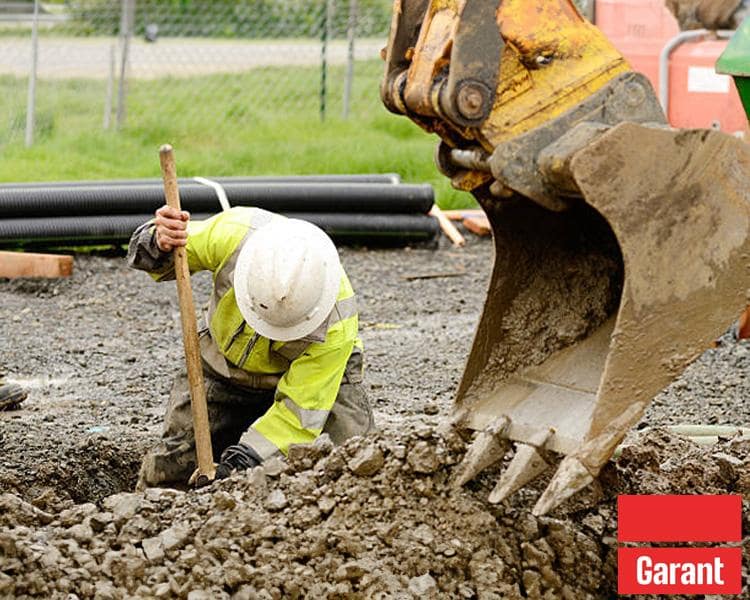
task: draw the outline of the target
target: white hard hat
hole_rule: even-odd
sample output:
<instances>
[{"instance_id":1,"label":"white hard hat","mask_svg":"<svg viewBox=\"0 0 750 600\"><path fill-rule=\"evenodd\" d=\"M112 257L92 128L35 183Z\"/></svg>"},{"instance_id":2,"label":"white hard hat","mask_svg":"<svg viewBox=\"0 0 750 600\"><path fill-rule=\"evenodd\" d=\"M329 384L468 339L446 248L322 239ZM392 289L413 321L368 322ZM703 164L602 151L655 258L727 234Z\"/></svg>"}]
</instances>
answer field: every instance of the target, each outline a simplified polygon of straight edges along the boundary
<instances>
[{"instance_id":1,"label":"white hard hat","mask_svg":"<svg viewBox=\"0 0 750 600\"><path fill-rule=\"evenodd\" d=\"M306 221L276 217L270 223L262 227L248 238L240 252L234 274L234 286L237 305L246 322L260 335L277 341L288 341L303 338L319 327L329 315L337 299L341 277L341 265L335 245L321 229Z\"/></svg>"}]
</instances>

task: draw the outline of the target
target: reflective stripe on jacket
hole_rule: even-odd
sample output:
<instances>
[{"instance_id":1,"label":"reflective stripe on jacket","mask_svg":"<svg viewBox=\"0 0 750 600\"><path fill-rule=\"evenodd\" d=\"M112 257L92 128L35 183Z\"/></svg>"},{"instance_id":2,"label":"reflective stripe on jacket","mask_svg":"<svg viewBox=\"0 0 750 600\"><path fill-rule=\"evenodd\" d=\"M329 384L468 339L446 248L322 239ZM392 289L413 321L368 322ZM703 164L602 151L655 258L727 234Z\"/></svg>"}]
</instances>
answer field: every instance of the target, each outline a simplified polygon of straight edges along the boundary
<instances>
[{"instance_id":1,"label":"reflective stripe on jacket","mask_svg":"<svg viewBox=\"0 0 750 600\"><path fill-rule=\"evenodd\" d=\"M358 337L358 316L354 292L343 268L338 298L329 318L315 331L302 339L284 343L262 337L246 324L235 301L233 282L234 271L241 247L245 240L261 227L272 220L286 218L260 209L236 206L205 221L190 221L188 225L187 257L191 273L207 269L213 273L213 290L206 316L211 342L208 348L202 339L202 357L215 371L227 375L238 370L257 378L279 377L273 406L242 436L241 441L248 444L264 459L280 451L285 454L291 444L310 443L321 433L336 398L347 362L353 351L361 351L362 345ZM151 224L146 224L133 234L129 255L130 266L149 271L157 281L174 278L173 262L163 254L155 250ZM227 361L226 370L215 364L219 354Z\"/></svg>"}]
</instances>

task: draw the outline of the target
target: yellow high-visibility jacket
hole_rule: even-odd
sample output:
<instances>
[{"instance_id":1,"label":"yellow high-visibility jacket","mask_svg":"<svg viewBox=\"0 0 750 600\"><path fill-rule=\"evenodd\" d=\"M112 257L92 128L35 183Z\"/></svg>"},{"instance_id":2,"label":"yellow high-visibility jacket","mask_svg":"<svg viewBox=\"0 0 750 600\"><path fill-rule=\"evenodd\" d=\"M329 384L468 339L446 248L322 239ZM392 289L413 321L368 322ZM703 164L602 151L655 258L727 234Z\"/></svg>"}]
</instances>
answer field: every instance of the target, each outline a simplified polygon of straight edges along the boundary
<instances>
[{"instance_id":1,"label":"yellow high-visibility jacket","mask_svg":"<svg viewBox=\"0 0 750 600\"><path fill-rule=\"evenodd\" d=\"M343 268L337 301L329 318L313 333L299 340L281 342L262 337L246 324L235 301L233 278L237 258L245 240L270 220L285 218L258 208L236 207L203 221L190 221L188 225L187 254L191 273L209 269L213 274L213 291L206 314L207 330L201 335L201 351L203 359L214 371L243 385L266 387L269 381L276 387L275 400L271 408L244 433L240 441L249 445L264 460L280 452L285 454L291 444L311 443L322 431L337 396L345 368L352 352L361 352L362 343L358 336L358 316L354 292ZM161 252L156 245L153 223L149 221L134 232L129 248L129 265L147 271L158 281L174 278L173 254Z\"/></svg>"}]
</instances>

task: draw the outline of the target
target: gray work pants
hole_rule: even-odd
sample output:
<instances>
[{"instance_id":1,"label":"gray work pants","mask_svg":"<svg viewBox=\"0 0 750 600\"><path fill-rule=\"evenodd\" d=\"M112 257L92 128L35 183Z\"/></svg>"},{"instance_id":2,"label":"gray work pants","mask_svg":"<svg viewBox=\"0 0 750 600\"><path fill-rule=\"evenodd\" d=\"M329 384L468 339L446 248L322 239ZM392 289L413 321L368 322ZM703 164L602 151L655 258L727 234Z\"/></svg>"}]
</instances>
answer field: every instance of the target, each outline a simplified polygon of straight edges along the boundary
<instances>
[{"instance_id":1,"label":"gray work pants","mask_svg":"<svg viewBox=\"0 0 750 600\"><path fill-rule=\"evenodd\" d=\"M164 430L160 442L145 455L142 465L136 490L156 486L184 487L196 467L195 443L187 375L183 371L174 382L168 403L164 421ZM208 412L214 461L218 462L222 452L229 446L237 443L241 435L270 408L274 400L274 389L252 389L240 386L204 367ZM329 434L336 445L355 435L363 435L375 429L370 405L362 385L362 355L356 352L349 359L336 400L323 431Z\"/></svg>"}]
</instances>

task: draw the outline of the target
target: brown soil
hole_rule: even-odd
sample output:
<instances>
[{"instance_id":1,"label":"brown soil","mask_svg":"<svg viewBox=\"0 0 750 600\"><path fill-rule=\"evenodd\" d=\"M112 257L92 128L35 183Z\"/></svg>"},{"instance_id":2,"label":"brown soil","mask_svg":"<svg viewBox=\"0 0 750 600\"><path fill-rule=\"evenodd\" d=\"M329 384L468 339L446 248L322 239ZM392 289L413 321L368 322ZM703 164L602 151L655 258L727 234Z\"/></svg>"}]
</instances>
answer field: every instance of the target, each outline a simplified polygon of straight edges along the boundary
<instances>
[{"instance_id":1,"label":"brown soil","mask_svg":"<svg viewBox=\"0 0 750 600\"><path fill-rule=\"evenodd\" d=\"M529 514L545 482L529 487L498 507L486 501L503 465L497 465L460 490L450 483L466 445L457 434L438 434L435 429L452 410L451 403L479 312L491 261L490 242L472 239L466 249L379 251L342 249L342 257L360 297L362 333L367 349L366 383L382 433L333 450L323 439L313 447L296 450L287 464L271 465L197 491L151 490L143 494L131 493L140 457L159 435L163 401L177 368L175 351L180 343L174 290L124 268L121 258L77 257L74 278L57 282L0 282L0 351L6 372L17 378L38 378L21 410L0 414L0 597L5 598L423 598L612 598L616 596L616 495L624 493L732 493L750 497L750 443L726 440L706 449L658 430L633 435L619 459L605 468L599 483L542 519ZM653 403L640 426L685 423L750 424L747 345L724 339ZM194 283L198 302L207 296L211 280L197 276ZM746 499L744 532L750 527Z\"/></svg>"},{"instance_id":2,"label":"brown soil","mask_svg":"<svg viewBox=\"0 0 750 600\"><path fill-rule=\"evenodd\" d=\"M62 509L53 498L38 498L29 504L11 493L0 496L0 555L2 562L0 593L4 597L51 596L73 593L82 598L382 598L611 598L616 596L616 494L621 493L750 493L748 470L736 467L750 460L750 442L726 441L707 450L656 429L626 448L618 462L607 467L601 484L550 517L534 518L528 508L538 490L526 490L506 504L491 507L485 499L498 469L462 490L451 486L452 467L461 459L465 443L455 434L440 435L427 428L404 437L356 439L335 450L327 439L295 451L287 464L273 463L199 491L149 490L145 494L119 493L98 504L81 504Z\"/></svg>"}]
</instances>

